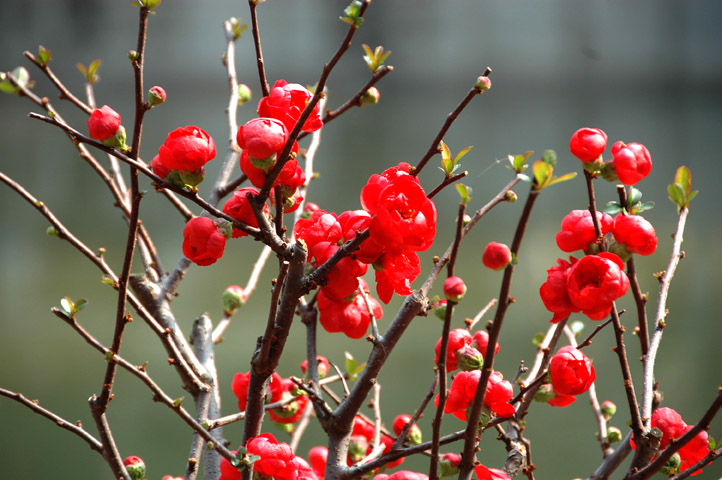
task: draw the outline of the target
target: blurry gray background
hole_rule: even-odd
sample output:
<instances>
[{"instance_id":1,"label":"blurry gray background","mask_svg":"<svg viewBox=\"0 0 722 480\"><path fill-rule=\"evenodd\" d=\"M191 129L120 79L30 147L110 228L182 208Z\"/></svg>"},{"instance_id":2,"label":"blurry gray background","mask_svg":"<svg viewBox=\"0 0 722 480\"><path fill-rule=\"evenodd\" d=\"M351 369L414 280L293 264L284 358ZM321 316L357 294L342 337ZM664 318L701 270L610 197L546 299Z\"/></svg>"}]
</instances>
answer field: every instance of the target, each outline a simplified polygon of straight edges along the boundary
<instances>
[{"instance_id":1,"label":"blurry gray background","mask_svg":"<svg viewBox=\"0 0 722 480\"><path fill-rule=\"evenodd\" d=\"M511 177L503 162L507 154L551 148L559 152L558 174L581 169L568 152L569 135L581 126L601 127L611 139L643 142L653 154L654 170L638 187L658 206L645 216L653 222L660 240L657 254L637 260L642 290L650 292L649 316L655 311L657 284L651 273L666 268L677 213L665 194L677 166L689 165L699 197L693 202L684 243L686 254L675 277L669 303L670 315L656 370L666 405L677 409L689 424L698 420L717 392L720 343L721 230L719 153L722 149L722 4L715 1L578 2L574 1L374 1L348 55L340 63L328 82L330 108L341 105L370 75L361 57L361 43L393 50L388 61L396 70L380 82L381 104L354 110L325 127L316 166L321 180L313 184L309 199L334 212L359 208L358 193L370 175L400 161L417 162L450 112L487 66L493 67L493 89L469 105L445 139L454 152L471 144L475 147L460 163L471 173L464 182L473 188L472 209L481 206ZM79 320L103 341L111 341L115 292L100 283L100 273L64 242L45 236L46 221L8 188L0 186L0 326L0 386L21 392L71 421L80 420L95 434L86 399L100 390L105 361L48 310L64 296L90 300ZM4 0L0 6L0 70L26 65L37 84L35 91L50 98L66 119L82 131L87 117L57 97L54 88L21 54L42 44L53 52L52 67L75 94L83 95L83 79L74 64L102 60L96 100L121 112L127 129L132 123L132 72L126 54L135 47L137 12L128 2ZM147 114L141 156L150 161L169 131L191 123L212 134L222 155L228 136L224 113L227 95L225 72L220 60L224 45L221 22L233 15L249 22L245 1L165 1L150 20L145 85L161 84L168 92L168 103ZM92 174L62 133L25 115L39 109L26 100L0 95L0 168L40 198L91 248L106 247L109 261L119 271L126 228L100 180ZM537 291L560 252L552 239L564 214L587 205L581 177L543 192L523 243L512 293L518 299L508 312L496 367L511 379L520 360L533 361L532 336L546 329L549 318ZM274 1L259 6L268 78L313 85L347 29L338 19L347 2ZM2 478L111 478L105 463L81 441L9 399L0 398L0 470ZM145 457L150 480L169 474L182 475L190 442L189 430L165 407L151 403L148 389L121 371L109 415L122 454ZM564 410L537 404L527 418L538 479L560 479L587 476L602 459L586 397ZM433 347L442 325L432 317L417 319L381 377L384 422L414 409L432 380ZM246 239L229 241L223 261L207 268L192 267L173 306L185 330L205 310L217 321L221 315L220 293L227 284L244 284L261 245ZM465 278L470 290L457 312L456 327L498 293L501 274L483 269L479 258L488 241L510 242L528 188L518 186L519 203L498 206L463 244L457 274ZM246 371L255 336L261 335L273 272L268 269L257 293L234 320L217 352L225 414L236 410L229 383L235 372ZM180 254L182 219L144 180L143 219L159 246L166 269L172 267ZM140 321L129 325L122 354L137 365L149 360L149 373L174 397L184 395L156 339ZM596 364L600 400L611 399L621 407L612 424L626 430L625 400L616 357L609 349L613 336L607 328L586 351ZM250 32L246 32L237 47L238 79L253 88L254 100L238 112L241 123L252 117L259 91ZM423 260L425 277L431 255L442 253L448 244L458 196L451 188L438 196L439 237ZM321 352L342 365L344 350L363 360L369 345L322 332L319 339ZM278 373L298 376L304 348L299 324ZM491 433L483 439L480 461L498 467L506 454ZM641 391L638 340L628 333L629 357ZM440 181L436 158L421 177L428 190ZM597 182L599 204L616 198L614 184ZM303 455L322 438L314 426L297 453ZM234 449L240 441L241 425L224 430ZM393 299L379 325L384 328L401 301ZM722 464L716 464L698 478L719 478ZM427 462L410 458L404 466L425 471ZM713 422L711 435L722 438L722 420ZM456 419L447 419L445 431L463 428ZM631 294L619 301L620 308L633 308ZM221 163L217 160L207 166L212 179ZM430 439L429 414L420 424ZM631 328L634 314L626 314L623 321ZM584 319L587 334L596 326Z\"/></svg>"}]
</instances>

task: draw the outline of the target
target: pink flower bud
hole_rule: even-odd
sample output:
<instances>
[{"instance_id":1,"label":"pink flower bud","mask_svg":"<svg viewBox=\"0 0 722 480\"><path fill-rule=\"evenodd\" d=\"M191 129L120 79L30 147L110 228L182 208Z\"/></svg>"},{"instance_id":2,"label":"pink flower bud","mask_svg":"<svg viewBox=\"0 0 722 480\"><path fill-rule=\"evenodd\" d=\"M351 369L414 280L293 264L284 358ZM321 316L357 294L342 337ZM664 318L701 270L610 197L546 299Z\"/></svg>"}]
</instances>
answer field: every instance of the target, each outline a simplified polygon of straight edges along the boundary
<instances>
[{"instance_id":1,"label":"pink flower bud","mask_svg":"<svg viewBox=\"0 0 722 480\"><path fill-rule=\"evenodd\" d=\"M479 76L476 81L474 86L478 91L483 92L490 89L491 87L491 81L489 77L487 76Z\"/></svg>"},{"instance_id":2,"label":"pink flower bud","mask_svg":"<svg viewBox=\"0 0 722 480\"><path fill-rule=\"evenodd\" d=\"M459 277L455 276L451 276L446 279L443 285L444 294L449 301L458 302L462 299L465 294L467 289L465 284L463 280Z\"/></svg>"},{"instance_id":3,"label":"pink flower bud","mask_svg":"<svg viewBox=\"0 0 722 480\"><path fill-rule=\"evenodd\" d=\"M612 149L613 161L613 168L620 182L626 185L633 185L640 181L650 173L652 168L651 155L648 149L643 145L635 142L626 144L621 141L613 143Z\"/></svg>"},{"instance_id":4,"label":"pink flower bud","mask_svg":"<svg viewBox=\"0 0 722 480\"><path fill-rule=\"evenodd\" d=\"M446 453L441 456L439 461L440 473L440 477L446 477L455 475L459 473L459 466L461 461L461 457L455 453Z\"/></svg>"},{"instance_id":5,"label":"pink flower bud","mask_svg":"<svg viewBox=\"0 0 722 480\"><path fill-rule=\"evenodd\" d=\"M282 122L273 118L268 118L262 117L253 119L240 127L237 133L237 141L240 147L248 151L251 157L259 160L266 159L282 150L288 138L288 131Z\"/></svg>"},{"instance_id":6,"label":"pink flower bud","mask_svg":"<svg viewBox=\"0 0 722 480\"><path fill-rule=\"evenodd\" d=\"M132 480L144 480L146 471L146 466L144 462L141 457L135 456L129 456L123 461L123 465L127 468L126 469Z\"/></svg>"},{"instance_id":7,"label":"pink flower bud","mask_svg":"<svg viewBox=\"0 0 722 480\"><path fill-rule=\"evenodd\" d=\"M87 122L88 129L90 137L101 142L114 136L121 125L121 116L109 106L105 105L102 108L93 110Z\"/></svg>"},{"instance_id":8,"label":"pink flower bud","mask_svg":"<svg viewBox=\"0 0 722 480\"><path fill-rule=\"evenodd\" d=\"M148 106L151 107L162 104L166 101L167 96L165 91L162 87L158 86L153 86L148 93L149 94L148 101Z\"/></svg>"},{"instance_id":9,"label":"pink flower bud","mask_svg":"<svg viewBox=\"0 0 722 480\"><path fill-rule=\"evenodd\" d=\"M247 294L244 292L243 288L237 285L233 285L226 288L222 295L225 312L228 314L232 314L244 304L247 298Z\"/></svg>"},{"instance_id":10,"label":"pink flower bud","mask_svg":"<svg viewBox=\"0 0 722 480\"><path fill-rule=\"evenodd\" d=\"M316 358L317 360L317 370L319 378L323 378L329 373L330 369L330 364L327 358L318 354ZM304 360L300 365L301 370L305 374L307 373L308 365L308 360Z\"/></svg>"},{"instance_id":11,"label":"pink flower bud","mask_svg":"<svg viewBox=\"0 0 722 480\"><path fill-rule=\"evenodd\" d=\"M478 370L483 366L484 360L483 356L477 349L470 345L467 345L456 351L457 359L457 366L460 370L465 371Z\"/></svg>"},{"instance_id":12,"label":"pink flower bud","mask_svg":"<svg viewBox=\"0 0 722 480\"><path fill-rule=\"evenodd\" d=\"M205 217L195 217L188 221L184 229L183 253L189 259L198 265L205 266L215 263L223 254L226 241L226 236L220 232L215 222L209 218Z\"/></svg>"},{"instance_id":13,"label":"pink flower bud","mask_svg":"<svg viewBox=\"0 0 722 480\"><path fill-rule=\"evenodd\" d=\"M607 137L606 133L597 128L581 128L572 135L570 142L570 152L579 159L582 163L589 163L598 159L606 149Z\"/></svg>"},{"instance_id":14,"label":"pink flower bud","mask_svg":"<svg viewBox=\"0 0 722 480\"><path fill-rule=\"evenodd\" d=\"M511 262L512 258L511 252L508 246L504 244L495 242L490 242L486 247L482 256L482 261L485 266L493 270L500 270L506 267Z\"/></svg>"},{"instance_id":15,"label":"pink flower bud","mask_svg":"<svg viewBox=\"0 0 722 480\"><path fill-rule=\"evenodd\" d=\"M607 400L601 403L601 411L604 418L608 420L613 417L617 410L616 404L611 401Z\"/></svg>"},{"instance_id":16,"label":"pink flower bud","mask_svg":"<svg viewBox=\"0 0 722 480\"><path fill-rule=\"evenodd\" d=\"M619 214L615 217L612 229L612 233L617 243L624 246L628 252L645 256L654 253L658 242L654 228L650 222L638 215L625 215Z\"/></svg>"}]
</instances>

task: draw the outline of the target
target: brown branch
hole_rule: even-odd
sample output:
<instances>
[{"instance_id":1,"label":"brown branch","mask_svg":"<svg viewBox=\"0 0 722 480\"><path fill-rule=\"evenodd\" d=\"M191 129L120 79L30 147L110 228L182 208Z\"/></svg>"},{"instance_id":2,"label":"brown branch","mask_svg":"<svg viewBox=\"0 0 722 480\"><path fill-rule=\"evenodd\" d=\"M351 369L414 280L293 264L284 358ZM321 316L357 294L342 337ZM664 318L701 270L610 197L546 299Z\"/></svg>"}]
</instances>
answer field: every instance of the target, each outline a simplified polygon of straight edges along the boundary
<instances>
[{"instance_id":1,"label":"brown branch","mask_svg":"<svg viewBox=\"0 0 722 480\"><path fill-rule=\"evenodd\" d=\"M42 64L30 51L25 51L24 55L39 68L43 71L60 92L60 97L68 100L89 115L92 113L93 109L87 105L69 91L53 72L47 64Z\"/></svg>"},{"instance_id":2,"label":"brown branch","mask_svg":"<svg viewBox=\"0 0 722 480\"><path fill-rule=\"evenodd\" d=\"M453 176L445 177L441 183L430 192L427 196L430 200L432 198L447 186L467 176L469 171L465 171L461 173Z\"/></svg>"},{"instance_id":3,"label":"brown branch","mask_svg":"<svg viewBox=\"0 0 722 480\"><path fill-rule=\"evenodd\" d=\"M258 4L258 0L249 0L250 15L251 15L252 30L257 63L258 73L263 97L268 96L270 92L265 70L264 61L262 51L259 28L256 10Z\"/></svg>"},{"instance_id":4,"label":"brown branch","mask_svg":"<svg viewBox=\"0 0 722 480\"><path fill-rule=\"evenodd\" d=\"M418 175L431 158L439 152L439 146L445 135L451 126L461 113L475 96L484 92L476 87L472 87L472 88L453 111L447 115L447 118L426 152L414 169L412 169L412 175ZM482 76L487 77L491 74L491 68L487 67L486 70Z\"/></svg>"}]
</instances>

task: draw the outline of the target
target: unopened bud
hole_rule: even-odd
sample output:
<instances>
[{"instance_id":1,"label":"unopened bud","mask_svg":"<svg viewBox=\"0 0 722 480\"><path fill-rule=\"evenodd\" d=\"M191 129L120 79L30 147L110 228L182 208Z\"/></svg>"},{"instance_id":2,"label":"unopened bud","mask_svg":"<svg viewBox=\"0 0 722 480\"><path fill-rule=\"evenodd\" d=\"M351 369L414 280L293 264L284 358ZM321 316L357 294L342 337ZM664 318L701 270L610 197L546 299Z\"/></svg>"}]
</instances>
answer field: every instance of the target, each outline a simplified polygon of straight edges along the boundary
<instances>
[{"instance_id":1,"label":"unopened bud","mask_svg":"<svg viewBox=\"0 0 722 480\"><path fill-rule=\"evenodd\" d=\"M369 105L373 105L378 103L380 99L380 93L377 88L372 86L368 88L364 94L362 95L361 100L362 105L368 104Z\"/></svg>"},{"instance_id":2,"label":"unopened bud","mask_svg":"<svg viewBox=\"0 0 722 480\"><path fill-rule=\"evenodd\" d=\"M222 297L225 313L232 314L241 307L242 307L247 299L247 295L244 291L243 288L237 285L231 285L223 292Z\"/></svg>"},{"instance_id":3,"label":"unopened bud","mask_svg":"<svg viewBox=\"0 0 722 480\"><path fill-rule=\"evenodd\" d=\"M458 454L452 453L446 453L441 456L439 461L440 471L440 477L446 477L455 475L459 473L459 467L461 458Z\"/></svg>"},{"instance_id":4,"label":"unopened bud","mask_svg":"<svg viewBox=\"0 0 722 480\"><path fill-rule=\"evenodd\" d=\"M219 233L220 233L226 237L226 239L230 239L232 236L233 228L233 224L229 221L225 219L221 218L217 218L213 221L214 223Z\"/></svg>"},{"instance_id":5,"label":"unopened bud","mask_svg":"<svg viewBox=\"0 0 722 480\"><path fill-rule=\"evenodd\" d=\"M607 400L601 404L601 410L602 414L606 420L611 419L616 412L617 408L615 404L611 401Z\"/></svg>"},{"instance_id":6,"label":"unopened bud","mask_svg":"<svg viewBox=\"0 0 722 480\"><path fill-rule=\"evenodd\" d=\"M478 91L483 92L490 89L491 87L491 80L486 76L480 76L475 83L474 86Z\"/></svg>"},{"instance_id":7,"label":"unopened bud","mask_svg":"<svg viewBox=\"0 0 722 480\"><path fill-rule=\"evenodd\" d=\"M46 234L51 237L59 237L59 233L57 229L53 226L49 226L46 230Z\"/></svg>"},{"instance_id":8,"label":"unopened bud","mask_svg":"<svg viewBox=\"0 0 722 480\"><path fill-rule=\"evenodd\" d=\"M661 468L660 472L665 475L670 476L674 475L679 472L681 464L681 458L678 452L675 452L667 461L663 467Z\"/></svg>"},{"instance_id":9,"label":"unopened bud","mask_svg":"<svg viewBox=\"0 0 722 480\"><path fill-rule=\"evenodd\" d=\"M609 427L606 440L610 443L614 443L618 442L622 440L622 433L620 429L616 427L612 426L610 427Z\"/></svg>"},{"instance_id":10,"label":"unopened bud","mask_svg":"<svg viewBox=\"0 0 722 480\"><path fill-rule=\"evenodd\" d=\"M252 99L252 92L249 86L245 84L240 84L238 87L238 105L242 105L248 102Z\"/></svg>"},{"instance_id":11,"label":"unopened bud","mask_svg":"<svg viewBox=\"0 0 722 480\"><path fill-rule=\"evenodd\" d=\"M149 95L148 104L149 108L163 103L166 101L167 96L165 91L162 87L158 86L153 86L149 91Z\"/></svg>"},{"instance_id":12,"label":"unopened bud","mask_svg":"<svg viewBox=\"0 0 722 480\"><path fill-rule=\"evenodd\" d=\"M444 320L445 320L447 305L447 300L444 299L439 301L434 310L436 317L443 321Z\"/></svg>"},{"instance_id":13,"label":"unopened bud","mask_svg":"<svg viewBox=\"0 0 722 480\"><path fill-rule=\"evenodd\" d=\"M138 51L132 50L128 52L128 58L132 61L137 61L139 57Z\"/></svg>"},{"instance_id":14,"label":"unopened bud","mask_svg":"<svg viewBox=\"0 0 722 480\"><path fill-rule=\"evenodd\" d=\"M457 365L460 370L467 371L480 370L484 362L483 355L475 348L471 346L465 346L457 351Z\"/></svg>"},{"instance_id":15,"label":"unopened bud","mask_svg":"<svg viewBox=\"0 0 722 480\"><path fill-rule=\"evenodd\" d=\"M508 190L505 195L505 196L504 200L508 202L513 203L517 201L517 195L514 191L510 190Z\"/></svg>"},{"instance_id":16,"label":"unopened bud","mask_svg":"<svg viewBox=\"0 0 722 480\"><path fill-rule=\"evenodd\" d=\"M134 456L128 456L123 462L124 466L125 466L128 473L132 480L142 480L145 478L146 468L144 461L140 457Z\"/></svg>"}]
</instances>

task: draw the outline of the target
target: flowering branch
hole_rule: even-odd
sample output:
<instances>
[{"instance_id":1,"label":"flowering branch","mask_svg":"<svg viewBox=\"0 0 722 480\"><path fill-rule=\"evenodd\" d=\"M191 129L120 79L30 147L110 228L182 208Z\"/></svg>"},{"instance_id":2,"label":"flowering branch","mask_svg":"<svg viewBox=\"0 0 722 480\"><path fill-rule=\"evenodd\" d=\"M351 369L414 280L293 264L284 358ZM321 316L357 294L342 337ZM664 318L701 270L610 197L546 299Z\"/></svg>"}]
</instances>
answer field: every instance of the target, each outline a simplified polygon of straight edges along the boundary
<instances>
[{"instance_id":1,"label":"flowering branch","mask_svg":"<svg viewBox=\"0 0 722 480\"><path fill-rule=\"evenodd\" d=\"M40 68L56 87L60 92L60 97L68 100L89 115L92 113L93 109L70 92L54 73L47 63L40 62L31 52L25 50L24 55L39 68Z\"/></svg>"}]
</instances>

